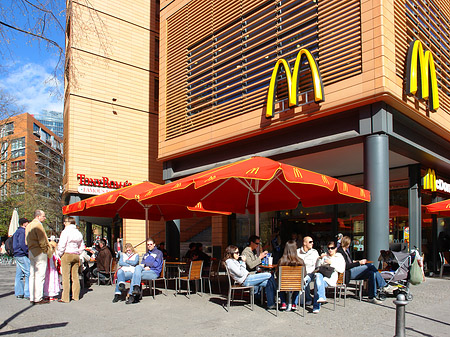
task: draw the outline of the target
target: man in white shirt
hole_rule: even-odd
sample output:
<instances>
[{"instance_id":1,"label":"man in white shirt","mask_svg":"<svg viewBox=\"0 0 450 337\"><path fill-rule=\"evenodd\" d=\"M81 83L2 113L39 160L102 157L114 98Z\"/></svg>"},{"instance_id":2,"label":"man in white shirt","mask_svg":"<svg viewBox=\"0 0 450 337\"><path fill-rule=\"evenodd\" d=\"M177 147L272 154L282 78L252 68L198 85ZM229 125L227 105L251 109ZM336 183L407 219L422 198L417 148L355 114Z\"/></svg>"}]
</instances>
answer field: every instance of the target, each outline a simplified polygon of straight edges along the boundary
<instances>
[{"instance_id":1,"label":"man in white shirt","mask_svg":"<svg viewBox=\"0 0 450 337\"><path fill-rule=\"evenodd\" d=\"M66 217L64 221L65 228L61 234L58 246L58 255L61 256L61 270L63 285L63 290L60 302L68 303L70 300L70 279L72 279L72 297L75 301L79 300L80 288L79 276L80 256L84 250L85 246L81 232L76 227L76 223L74 217Z\"/></svg>"},{"instance_id":2,"label":"man in white shirt","mask_svg":"<svg viewBox=\"0 0 450 337\"><path fill-rule=\"evenodd\" d=\"M313 247L313 240L310 236L306 236L303 240L303 246L297 249L297 254L303 261L305 265L306 273L305 280L304 278L305 284L305 300L308 305L312 303L312 298L310 292L310 288L309 283L313 280L315 275L314 271L316 267L319 256L318 252Z\"/></svg>"}]
</instances>

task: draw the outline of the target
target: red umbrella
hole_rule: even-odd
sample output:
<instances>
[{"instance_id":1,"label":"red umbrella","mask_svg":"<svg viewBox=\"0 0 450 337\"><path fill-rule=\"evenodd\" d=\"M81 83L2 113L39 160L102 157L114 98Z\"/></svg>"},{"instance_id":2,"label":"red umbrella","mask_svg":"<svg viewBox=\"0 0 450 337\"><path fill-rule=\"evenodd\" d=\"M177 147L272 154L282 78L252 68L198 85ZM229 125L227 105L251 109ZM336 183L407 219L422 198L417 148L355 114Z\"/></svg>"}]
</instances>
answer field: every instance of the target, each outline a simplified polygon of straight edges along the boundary
<instances>
[{"instance_id":1,"label":"red umbrella","mask_svg":"<svg viewBox=\"0 0 450 337\"><path fill-rule=\"evenodd\" d=\"M430 204L426 206L427 213L433 214L437 214L445 217L450 216L450 199L442 201L436 203Z\"/></svg>"},{"instance_id":2,"label":"red umbrella","mask_svg":"<svg viewBox=\"0 0 450 337\"><path fill-rule=\"evenodd\" d=\"M173 203L192 206L201 200L203 207L237 213L255 212L256 234L259 235L259 212L263 212L296 208L300 201L307 207L331 204L350 203L370 201L370 192L331 177L261 157L255 157L203 172L156 188L140 194L138 198L144 204L159 203L157 204Z\"/></svg>"},{"instance_id":3,"label":"red umbrella","mask_svg":"<svg viewBox=\"0 0 450 337\"><path fill-rule=\"evenodd\" d=\"M203 208L200 202L193 207L189 207L178 205L167 204L163 205L149 204L144 205L135 197L140 193L151 190L161 185L149 182L144 182L129 186L86 199L63 207L63 214L67 215L80 216L106 217L113 218L117 214L123 218L146 220L146 237L148 236L147 229L149 220L153 220L157 221L162 219L166 221L176 219L189 218L194 216L201 217L210 216L214 214L219 214L228 215L231 213L209 211Z\"/></svg>"}]
</instances>

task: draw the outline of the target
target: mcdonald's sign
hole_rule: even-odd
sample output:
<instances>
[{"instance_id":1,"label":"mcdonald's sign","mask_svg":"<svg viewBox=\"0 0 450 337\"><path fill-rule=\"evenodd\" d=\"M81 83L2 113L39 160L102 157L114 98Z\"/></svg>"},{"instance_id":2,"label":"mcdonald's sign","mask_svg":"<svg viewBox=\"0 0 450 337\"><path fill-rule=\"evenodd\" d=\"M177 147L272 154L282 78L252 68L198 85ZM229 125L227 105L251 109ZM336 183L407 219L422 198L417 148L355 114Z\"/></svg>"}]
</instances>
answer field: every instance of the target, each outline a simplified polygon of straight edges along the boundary
<instances>
[{"instance_id":1,"label":"mcdonald's sign","mask_svg":"<svg viewBox=\"0 0 450 337\"><path fill-rule=\"evenodd\" d=\"M288 95L289 107L293 107L298 105L299 75L302 57L305 56L309 65L311 72L314 90L314 98L315 102L319 102L324 101L324 93L323 84L319 69L315 59L307 49L301 49L297 55L292 75L290 70L289 63L284 59L279 59L275 65L272 73L267 96L266 113L266 118L271 118L273 117L275 102L275 96L277 91L278 79L282 66L285 70L288 89Z\"/></svg>"},{"instance_id":2,"label":"mcdonald's sign","mask_svg":"<svg viewBox=\"0 0 450 337\"><path fill-rule=\"evenodd\" d=\"M429 168L426 174L423 178L423 189L428 189L434 192L438 191L450 193L450 184L441 179L437 179L436 176L435 170Z\"/></svg>"},{"instance_id":3,"label":"mcdonald's sign","mask_svg":"<svg viewBox=\"0 0 450 337\"><path fill-rule=\"evenodd\" d=\"M439 103L437 79L433 56L429 50L424 52L422 43L418 40L413 40L410 45L407 56L406 75L406 83L405 90L407 95L413 94L419 99L428 100L428 107L430 111L435 112L439 107Z\"/></svg>"}]
</instances>

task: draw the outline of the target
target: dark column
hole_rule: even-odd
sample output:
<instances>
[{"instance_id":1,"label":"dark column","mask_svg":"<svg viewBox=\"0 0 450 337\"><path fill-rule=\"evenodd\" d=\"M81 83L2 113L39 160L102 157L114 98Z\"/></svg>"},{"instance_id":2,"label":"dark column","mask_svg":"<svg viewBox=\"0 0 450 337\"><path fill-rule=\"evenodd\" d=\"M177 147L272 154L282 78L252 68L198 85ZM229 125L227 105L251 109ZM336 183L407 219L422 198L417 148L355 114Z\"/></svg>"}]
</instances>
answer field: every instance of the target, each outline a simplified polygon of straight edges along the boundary
<instances>
[{"instance_id":1,"label":"dark column","mask_svg":"<svg viewBox=\"0 0 450 337\"><path fill-rule=\"evenodd\" d=\"M367 260L377 261L381 250L387 250L389 247L389 157L388 136L385 134L373 134L366 137L364 147L364 172L365 188L371 192L371 202L367 203L366 226Z\"/></svg>"},{"instance_id":2,"label":"dark column","mask_svg":"<svg viewBox=\"0 0 450 337\"><path fill-rule=\"evenodd\" d=\"M440 266L439 251L443 247L439 247L440 244L438 239L439 233L440 232L438 226L438 218L436 214L433 214L432 217L432 255L431 259L426 258L428 259L426 260L432 260L433 268L432 270L437 273L438 271L438 267ZM432 193L432 199L431 203L434 203L439 201L436 195L436 193Z\"/></svg>"},{"instance_id":3,"label":"dark column","mask_svg":"<svg viewBox=\"0 0 450 337\"><path fill-rule=\"evenodd\" d=\"M88 222L87 222L86 223L86 246L91 247L93 243L92 236L93 238L92 223Z\"/></svg>"},{"instance_id":4,"label":"dark column","mask_svg":"<svg viewBox=\"0 0 450 337\"><path fill-rule=\"evenodd\" d=\"M178 219L179 220L167 221L166 224L166 248L169 256L177 258L181 257L180 256L180 220Z\"/></svg>"},{"instance_id":5,"label":"dark column","mask_svg":"<svg viewBox=\"0 0 450 337\"><path fill-rule=\"evenodd\" d=\"M112 240L112 233L111 228L110 226L106 226L106 236L109 243L109 245L112 249L114 246L114 242Z\"/></svg>"},{"instance_id":6,"label":"dark column","mask_svg":"<svg viewBox=\"0 0 450 337\"><path fill-rule=\"evenodd\" d=\"M422 253L421 241L422 242L421 210L421 193L420 189L421 187L420 164L414 165L409 165L409 185L408 194L409 216L410 243L409 246L410 251L416 248Z\"/></svg>"},{"instance_id":7,"label":"dark column","mask_svg":"<svg viewBox=\"0 0 450 337\"><path fill-rule=\"evenodd\" d=\"M332 236L335 241L337 240L336 235L337 237L338 231L338 205L333 205L333 209L332 226Z\"/></svg>"}]
</instances>

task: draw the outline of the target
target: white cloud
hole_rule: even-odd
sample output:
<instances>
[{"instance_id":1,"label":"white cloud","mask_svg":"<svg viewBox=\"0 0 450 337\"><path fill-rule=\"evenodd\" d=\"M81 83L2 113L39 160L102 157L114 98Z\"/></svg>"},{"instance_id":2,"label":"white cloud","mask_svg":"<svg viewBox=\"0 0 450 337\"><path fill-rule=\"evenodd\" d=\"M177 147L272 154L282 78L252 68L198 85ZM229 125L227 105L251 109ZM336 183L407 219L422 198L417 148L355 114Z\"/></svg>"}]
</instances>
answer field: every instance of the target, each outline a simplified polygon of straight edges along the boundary
<instances>
[{"instance_id":1,"label":"white cloud","mask_svg":"<svg viewBox=\"0 0 450 337\"><path fill-rule=\"evenodd\" d=\"M0 78L0 87L6 91L17 99L17 104L25 107L25 111L36 116L43 110L63 112L63 100L56 95L57 89L62 92L62 85L52 77L52 62L45 62L42 64L30 63L22 64L18 63L9 65L10 70Z\"/></svg>"}]
</instances>

